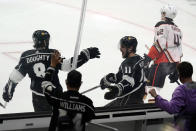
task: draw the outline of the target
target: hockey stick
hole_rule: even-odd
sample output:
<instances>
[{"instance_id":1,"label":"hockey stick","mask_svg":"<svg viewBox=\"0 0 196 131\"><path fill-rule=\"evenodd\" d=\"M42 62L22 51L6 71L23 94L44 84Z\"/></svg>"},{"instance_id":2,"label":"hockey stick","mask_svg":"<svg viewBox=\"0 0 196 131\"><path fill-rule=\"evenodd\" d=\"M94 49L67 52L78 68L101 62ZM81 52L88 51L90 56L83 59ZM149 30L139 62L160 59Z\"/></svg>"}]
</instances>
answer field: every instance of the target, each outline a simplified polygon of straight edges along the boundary
<instances>
[{"instance_id":1,"label":"hockey stick","mask_svg":"<svg viewBox=\"0 0 196 131\"><path fill-rule=\"evenodd\" d=\"M0 106L4 108L6 108L7 102L5 102L4 106L0 101Z\"/></svg>"},{"instance_id":2,"label":"hockey stick","mask_svg":"<svg viewBox=\"0 0 196 131\"><path fill-rule=\"evenodd\" d=\"M175 82L179 85L181 85L178 80L176 81Z\"/></svg>"},{"instance_id":3,"label":"hockey stick","mask_svg":"<svg viewBox=\"0 0 196 131\"><path fill-rule=\"evenodd\" d=\"M145 47L149 50L150 50L149 46L145 44Z\"/></svg>"},{"instance_id":4,"label":"hockey stick","mask_svg":"<svg viewBox=\"0 0 196 131\"><path fill-rule=\"evenodd\" d=\"M160 54L159 52L159 56L153 59L152 61L153 61L157 60L160 56L160 55L162 52ZM148 50L149 51L150 51L150 47L149 46L145 44L145 46Z\"/></svg>"},{"instance_id":5,"label":"hockey stick","mask_svg":"<svg viewBox=\"0 0 196 131\"><path fill-rule=\"evenodd\" d=\"M75 69L76 69L77 65L77 63L79 51L81 41L82 29L83 27L85 14L86 10L87 0L83 0L81 11L80 20L78 32L77 39L75 47L73 61L72 66L72 70Z\"/></svg>"},{"instance_id":6,"label":"hockey stick","mask_svg":"<svg viewBox=\"0 0 196 131\"><path fill-rule=\"evenodd\" d=\"M100 85L93 87L87 90L82 92L81 94L84 94L93 90L100 87Z\"/></svg>"}]
</instances>

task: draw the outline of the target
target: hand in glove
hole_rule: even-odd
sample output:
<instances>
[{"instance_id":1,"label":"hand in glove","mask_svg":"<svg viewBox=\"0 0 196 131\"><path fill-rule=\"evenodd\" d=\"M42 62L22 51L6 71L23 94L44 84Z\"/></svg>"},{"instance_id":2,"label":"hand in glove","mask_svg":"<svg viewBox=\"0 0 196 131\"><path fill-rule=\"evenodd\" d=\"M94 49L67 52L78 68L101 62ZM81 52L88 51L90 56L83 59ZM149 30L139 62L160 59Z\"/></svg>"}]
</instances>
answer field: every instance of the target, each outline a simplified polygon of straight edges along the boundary
<instances>
[{"instance_id":1,"label":"hand in glove","mask_svg":"<svg viewBox=\"0 0 196 131\"><path fill-rule=\"evenodd\" d=\"M117 96L118 98L119 92L119 87L116 85L112 86L110 86L107 88L111 91L105 93L104 98L104 99L111 100L116 98Z\"/></svg>"},{"instance_id":2,"label":"hand in glove","mask_svg":"<svg viewBox=\"0 0 196 131\"><path fill-rule=\"evenodd\" d=\"M49 81L43 81L41 85L42 89L43 87L43 92L52 92L54 88L57 88Z\"/></svg>"},{"instance_id":3,"label":"hand in glove","mask_svg":"<svg viewBox=\"0 0 196 131\"><path fill-rule=\"evenodd\" d=\"M100 82L101 89L104 89L111 85L113 82L114 84L116 80L115 75L114 73L109 73L109 74L102 78Z\"/></svg>"},{"instance_id":4,"label":"hand in glove","mask_svg":"<svg viewBox=\"0 0 196 131\"><path fill-rule=\"evenodd\" d=\"M9 80L5 87L4 86L3 93L3 97L4 101L8 102L12 99L14 91L15 91L15 86L16 88L17 83L15 83L10 80Z\"/></svg>"},{"instance_id":5,"label":"hand in glove","mask_svg":"<svg viewBox=\"0 0 196 131\"><path fill-rule=\"evenodd\" d=\"M108 87L107 83L106 85L104 78L105 79L105 77L101 79L100 84L100 86L102 90Z\"/></svg>"},{"instance_id":6,"label":"hand in glove","mask_svg":"<svg viewBox=\"0 0 196 131\"><path fill-rule=\"evenodd\" d=\"M144 54L144 68L148 68L149 65L152 59L146 54Z\"/></svg>"},{"instance_id":7,"label":"hand in glove","mask_svg":"<svg viewBox=\"0 0 196 131\"><path fill-rule=\"evenodd\" d=\"M96 47L91 47L86 49L88 50L90 55L90 59L96 58L100 58L100 52L98 48Z\"/></svg>"},{"instance_id":8,"label":"hand in glove","mask_svg":"<svg viewBox=\"0 0 196 131\"><path fill-rule=\"evenodd\" d=\"M168 78L170 79L170 83L173 83L177 81L178 79L178 74L176 70L175 72L171 73Z\"/></svg>"},{"instance_id":9,"label":"hand in glove","mask_svg":"<svg viewBox=\"0 0 196 131\"><path fill-rule=\"evenodd\" d=\"M98 48L96 47L89 47L91 48L84 49L82 52L86 55L87 59L87 60L95 58L100 58L100 53Z\"/></svg>"}]
</instances>

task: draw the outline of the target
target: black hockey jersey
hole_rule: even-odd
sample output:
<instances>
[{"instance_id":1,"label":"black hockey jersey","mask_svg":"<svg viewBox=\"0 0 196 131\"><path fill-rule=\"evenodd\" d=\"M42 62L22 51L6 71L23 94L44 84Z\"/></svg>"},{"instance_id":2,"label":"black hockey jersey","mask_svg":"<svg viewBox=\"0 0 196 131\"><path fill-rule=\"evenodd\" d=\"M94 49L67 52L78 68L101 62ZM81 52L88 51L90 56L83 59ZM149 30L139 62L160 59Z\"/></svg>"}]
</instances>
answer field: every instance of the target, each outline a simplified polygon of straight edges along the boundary
<instances>
[{"instance_id":1,"label":"black hockey jersey","mask_svg":"<svg viewBox=\"0 0 196 131\"><path fill-rule=\"evenodd\" d=\"M11 75L12 81L16 82L17 83L23 79L17 80L12 80L15 79L20 75L22 74L23 77L19 76L22 78L27 74L28 74L31 80L31 85L30 87L33 93L34 93L37 95L44 96L43 93L41 86L41 84L44 79L45 73L47 69L50 65L51 58L51 54L56 50L54 49L44 49L38 50L32 49L34 50L30 50L23 52L20 58L20 60L18 64L15 68L16 71L13 71ZM54 76L52 82L55 86L61 89L62 88L60 84L58 76L58 71L60 70L65 71L69 71L71 70L72 58L69 59L63 59L62 63L59 64L55 69ZM83 64L89 60L85 54L86 53L81 52L79 56L78 55L78 60L77 67L79 67Z\"/></svg>"},{"instance_id":2,"label":"black hockey jersey","mask_svg":"<svg viewBox=\"0 0 196 131\"><path fill-rule=\"evenodd\" d=\"M89 121L94 118L95 115L94 110L93 102L87 97L83 95L76 91L71 91L71 90L64 92L63 93L58 91L56 93L55 90L51 92L49 91L45 91L45 93L44 93L48 101L52 106L53 104L53 113L50 124L49 131L85 131L85 123Z\"/></svg>"},{"instance_id":3,"label":"black hockey jersey","mask_svg":"<svg viewBox=\"0 0 196 131\"><path fill-rule=\"evenodd\" d=\"M136 56L129 57L124 60L121 64L119 68L119 70L115 75L116 80L115 81L116 84L121 85L118 87L121 87L120 92L120 94L117 99L107 105L108 106L123 106L132 104L143 103L143 97L145 93L145 80L143 68L143 58L138 55L134 55Z\"/></svg>"}]
</instances>

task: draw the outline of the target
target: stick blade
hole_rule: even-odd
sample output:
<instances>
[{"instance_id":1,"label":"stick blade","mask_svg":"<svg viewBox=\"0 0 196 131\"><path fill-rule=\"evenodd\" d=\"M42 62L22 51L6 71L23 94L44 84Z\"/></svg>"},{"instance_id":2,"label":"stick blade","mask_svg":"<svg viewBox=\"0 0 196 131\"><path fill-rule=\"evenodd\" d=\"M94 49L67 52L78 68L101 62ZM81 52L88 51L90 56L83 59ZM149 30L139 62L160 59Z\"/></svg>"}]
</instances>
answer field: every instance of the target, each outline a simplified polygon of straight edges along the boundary
<instances>
[{"instance_id":1,"label":"stick blade","mask_svg":"<svg viewBox=\"0 0 196 131\"><path fill-rule=\"evenodd\" d=\"M4 108L5 108L7 107L0 102L0 106ZM5 104L6 104L6 103L5 102Z\"/></svg>"}]
</instances>

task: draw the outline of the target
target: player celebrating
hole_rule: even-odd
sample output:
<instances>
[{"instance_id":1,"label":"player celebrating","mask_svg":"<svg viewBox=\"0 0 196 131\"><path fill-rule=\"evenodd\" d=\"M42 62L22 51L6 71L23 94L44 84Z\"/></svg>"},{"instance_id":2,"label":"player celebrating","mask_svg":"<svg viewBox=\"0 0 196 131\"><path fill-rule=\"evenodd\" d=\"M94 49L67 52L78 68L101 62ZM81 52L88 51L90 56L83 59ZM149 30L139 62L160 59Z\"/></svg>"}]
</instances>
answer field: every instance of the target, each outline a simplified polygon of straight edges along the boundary
<instances>
[{"instance_id":1,"label":"player celebrating","mask_svg":"<svg viewBox=\"0 0 196 131\"><path fill-rule=\"evenodd\" d=\"M178 77L178 75L176 69L176 65L181 61L182 53L182 43L181 45L182 37L182 33L180 29L178 27L173 21L173 20L176 16L177 12L176 8L172 5L166 5L161 8L161 21L156 24L155 27L155 31L154 42L148 54L149 55L144 55L145 59L145 66L148 66L151 60L155 61L154 62L147 72L147 77L148 81L147 86L156 87L157 91L161 91L160 90L163 86L164 85L166 76L169 75L170 81L172 83L177 81Z\"/></svg>"},{"instance_id":2,"label":"player celebrating","mask_svg":"<svg viewBox=\"0 0 196 131\"><path fill-rule=\"evenodd\" d=\"M43 94L43 91L41 87L41 84L44 79L46 69L50 66L51 54L56 50L54 49L49 49L49 43L50 35L47 31L43 30L36 30L33 34L32 36L34 44L34 49L23 52L20 58L20 60L18 64L12 72L9 77L9 79L5 87L4 86L3 99L7 102L8 102L12 99L15 88L18 83L24 78L27 73L31 80L31 84L30 87L32 91L32 98L34 110L35 112L40 111L52 111L51 107L47 102ZM100 53L98 49L99 48L93 47L82 50L78 58L77 67L79 67L88 61L89 59L98 58L100 57ZM52 81L53 84L61 90L62 90L62 88L59 81L58 75L58 71L60 70L65 71L69 71L71 70L73 58L69 58L71 59L62 59L62 61L55 69L54 78Z\"/></svg>"},{"instance_id":3,"label":"player celebrating","mask_svg":"<svg viewBox=\"0 0 196 131\"><path fill-rule=\"evenodd\" d=\"M112 73L110 73L101 79L100 84L102 89L108 88L107 89L111 90L104 95L105 99L109 100L117 98L117 99L106 105L111 107L114 106L124 106L128 105L133 104L143 103L143 98L145 91L144 73L143 68L143 58L136 54L135 55L136 51L137 43L138 43L136 38L132 36L124 36L126 37L121 38L119 43L120 45L120 51L122 52L122 56L125 60L120 64L119 70L116 74Z\"/></svg>"}]
</instances>

